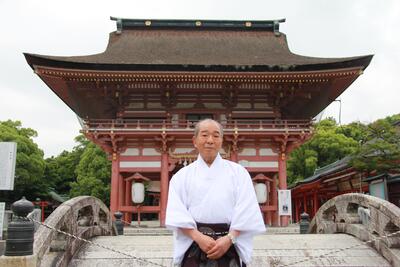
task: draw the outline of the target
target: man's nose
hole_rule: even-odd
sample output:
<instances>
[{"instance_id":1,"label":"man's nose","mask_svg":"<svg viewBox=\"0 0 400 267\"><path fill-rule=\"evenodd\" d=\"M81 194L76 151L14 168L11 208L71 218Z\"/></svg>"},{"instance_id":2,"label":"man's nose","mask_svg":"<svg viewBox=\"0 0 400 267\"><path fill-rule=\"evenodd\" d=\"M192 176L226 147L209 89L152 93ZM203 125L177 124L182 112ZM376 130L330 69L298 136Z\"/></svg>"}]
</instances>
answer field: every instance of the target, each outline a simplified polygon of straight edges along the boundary
<instances>
[{"instance_id":1,"label":"man's nose","mask_svg":"<svg viewBox=\"0 0 400 267\"><path fill-rule=\"evenodd\" d=\"M214 139L212 135L209 135L207 138L207 143L213 143L214 141Z\"/></svg>"}]
</instances>

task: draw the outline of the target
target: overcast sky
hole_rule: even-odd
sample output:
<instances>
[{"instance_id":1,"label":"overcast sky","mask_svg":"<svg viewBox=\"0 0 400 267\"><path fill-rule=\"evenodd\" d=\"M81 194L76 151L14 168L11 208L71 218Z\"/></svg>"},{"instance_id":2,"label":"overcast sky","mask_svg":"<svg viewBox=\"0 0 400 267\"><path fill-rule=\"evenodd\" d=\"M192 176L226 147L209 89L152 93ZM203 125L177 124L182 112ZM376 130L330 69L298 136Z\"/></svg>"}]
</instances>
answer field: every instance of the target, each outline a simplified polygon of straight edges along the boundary
<instances>
[{"instance_id":1,"label":"overcast sky","mask_svg":"<svg viewBox=\"0 0 400 267\"><path fill-rule=\"evenodd\" d=\"M319 57L345 57L371 54L375 55L369 67L340 97L342 105L341 121L345 124L354 121L368 122L400 112L400 86L397 79L400 75L400 0L299 0L259 1L213 0L191 1L186 0L152 1L107 1L5 0L0 0L0 121L9 119L22 121L24 127L30 127L38 131L39 136L35 140L44 151L46 156L57 155L64 150L70 150L75 144L73 140L79 133L80 126L75 115L33 72L24 59L22 52L62 56L85 55L103 52L108 41L108 33L115 30L115 22L108 20L110 16L129 18L156 19L210 19L233 20L265 20L286 18L286 22L282 24L280 30L286 34L291 51L298 54ZM339 102L335 102L323 112L323 117L332 116L339 119Z\"/></svg>"}]
</instances>

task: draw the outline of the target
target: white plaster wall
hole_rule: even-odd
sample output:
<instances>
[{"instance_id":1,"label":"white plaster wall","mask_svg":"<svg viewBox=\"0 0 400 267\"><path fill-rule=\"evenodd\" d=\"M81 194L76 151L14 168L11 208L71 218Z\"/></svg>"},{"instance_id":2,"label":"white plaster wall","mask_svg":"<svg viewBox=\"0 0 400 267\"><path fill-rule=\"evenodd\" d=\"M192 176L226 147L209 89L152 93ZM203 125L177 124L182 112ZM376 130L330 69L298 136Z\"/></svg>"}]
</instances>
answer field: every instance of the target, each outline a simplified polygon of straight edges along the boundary
<instances>
[{"instance_id":1,"label":"white plaster wall","mask_svg":"<svg viewBox=\"0 0 400 267\"><path fill-rule=\"evenodd\" d=\"M194 147L189 147L191 148L175 148L174 153L178 153L181 154L185 153L189 153L194 150Z\"/></svg>"},{"instance_id":2,"label":"white plaster wall","mask_svg":"<svg viewBox=\"0 0 400 267\"><path fill-rule=\"evenodd\" d=\"M278 155L276 153L271 150L273 149L267 148L261 148L259 151L260 156L274 156Z\"/></svg>"},{"instance_id":3,"label":"white plaster wall","mask_svg":"<svg viewBox=\"0 0 400 267\"><path fill-rule=\"evenodd\" d=\"M120 162L120 168L138 168L145 167L143 168L154 167L161 167L161 162L147 161L124 161Z\"/></svg>"},{"instance_id":4,"label":"white plaster wall","mask_svg":"<svg viewBox=\"0 0 400 267\"><path fill-rule=\"evenodd\" d=\"M256 154L256 149L252 148L244 148L243 150L239 152L239 156L255 156Z\"/></svg>"},{"instance_id":5,"label":"white plaster wall","mask_svg":"<svg viewBox=\"0 0 400 267\"><path fill-rule=\"evenodd\" d=\"M143 148L142 154L145 156L158 156L162 154L159 152L154 148Z\"/></svg>"},{"instance_id":6,"label":"white plaster wall","mask_svg":"<svg viewBox=\"0 0 400 267\"><path fill-rule=\"evenodd\" d=\"M123 156L138 156L139 154L139 149L137 148L129 148L123 153L120 154Z\"/></svg>"},{"instance_id":7,"label":"white plaster wall","mask_svg":"<svg viewBox=\"0 0 400 267\"><path fill-rule=\"evenodd\" d=\"M257 168L261 167L270 168L278 168L278 162L268 161L255 162L255 161L240 160L239 163L241 165L244 167L250 167Z\"/></svg>"}]
</instances>

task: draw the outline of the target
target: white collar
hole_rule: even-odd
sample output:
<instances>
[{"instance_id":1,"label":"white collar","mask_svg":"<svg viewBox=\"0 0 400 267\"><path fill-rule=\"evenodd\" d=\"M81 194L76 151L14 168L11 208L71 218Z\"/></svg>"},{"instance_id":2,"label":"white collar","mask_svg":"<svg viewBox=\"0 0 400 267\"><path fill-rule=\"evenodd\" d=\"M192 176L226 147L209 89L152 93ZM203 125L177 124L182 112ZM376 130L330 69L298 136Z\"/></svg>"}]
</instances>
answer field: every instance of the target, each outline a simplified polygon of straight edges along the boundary
<instances>
[{"instance_id":1,"label":"white collar","mask_svg":"<svg viewBox=\"0 0 400 267\"><path fill-rule=\"evenodd\" d=\"M211 169L212 168L215 166L216 166L221 162L222 158L218 152L216 156L216 157L210 166L208 166L208 165L204 160L200 154L199 152L197 159L198 163L203 167L207 167Z\"/></svg>"}]
</instances>

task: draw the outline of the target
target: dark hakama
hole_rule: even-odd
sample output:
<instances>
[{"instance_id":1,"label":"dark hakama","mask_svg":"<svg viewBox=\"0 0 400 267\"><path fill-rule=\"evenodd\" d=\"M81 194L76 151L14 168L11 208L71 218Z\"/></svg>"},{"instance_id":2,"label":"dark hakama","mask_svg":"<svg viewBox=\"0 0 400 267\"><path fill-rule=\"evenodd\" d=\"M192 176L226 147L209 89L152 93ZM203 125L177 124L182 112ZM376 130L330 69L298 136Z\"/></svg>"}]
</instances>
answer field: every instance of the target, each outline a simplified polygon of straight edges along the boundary
<instances>
[{"instance_id":1,"label":"dark hakama","mask_svg":"<svg viewBox=\"0 0 400 267\"><path fill-rule=\"evenodd\" d=\"M224 255L220 258L216 260L208 259L206 253L201 250L197 243L193 242L189 248L185 253L181 265L183 267L235 267L246 266L243 262L241 266L241 261L239 256L233 244ZM227 235L229 232L229 225L225 224L209 224L197 223L197 229L204 234L209 236L216 240L221 237Z\"/></svg>"}]
</instances>

